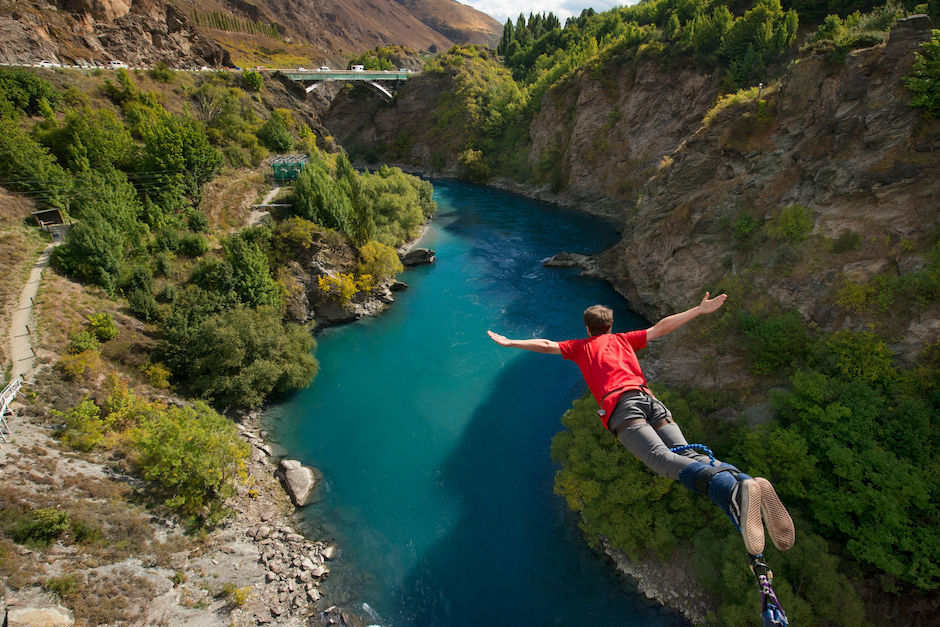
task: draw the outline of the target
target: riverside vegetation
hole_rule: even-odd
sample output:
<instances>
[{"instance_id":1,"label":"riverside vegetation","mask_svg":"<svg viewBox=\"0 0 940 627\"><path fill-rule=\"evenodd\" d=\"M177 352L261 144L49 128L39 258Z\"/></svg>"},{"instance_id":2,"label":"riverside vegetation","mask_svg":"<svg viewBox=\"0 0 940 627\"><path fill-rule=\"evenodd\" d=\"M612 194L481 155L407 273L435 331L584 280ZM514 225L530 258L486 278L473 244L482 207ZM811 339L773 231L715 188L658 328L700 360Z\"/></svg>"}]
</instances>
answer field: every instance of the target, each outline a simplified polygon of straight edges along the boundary
<instances>
[{"instance_id":1,"label":"riverside vegetation","mask_svg":"<svg viewBox=\"0 0 940 627\"><path fill-rule=\"evenodd\" d=\"M292 315L291 302L301 297L346 307L403 270L394 248L417 236L435 208L430 184L392 168L357 173L343 153L327 153L317 147L312 129L287 110L265 106L257 73L223 74L197 79L160 68L148 73L118 71L116 80L59 71L52 82L29 70L0 68L0 180L29 204L4 221L5 230L28 220L28 207L57 207L73 225L50 259L54 271L85 286L46 275L44 290L63 290L78 297L39 293L41 367L30 397L31 411L53 425L63 448L97 459L107 453L119 469L146 480L135 493L117 493L116 502L138 500L164 515L178 516L195 534L211 529L231 513L226 502L254 482L245 465L250 449L231 420L220 413L258 408L268 400L308 385L317 372L310 315ZM75 575L46 582L19 575L14 543L45 552L56 538L82 548L120 542L120 525L96 523L67 499L52 509L35 508L23 491L6 490L0 512L0 569L9 586L42 583L61 598L76 598ZM258 225L243 228L249 203L263 194L263 177L255 174L269 152L295 149L308 155L307 166L286 199L293 207ZM314 256L313 285L299 284L287 267ZM211 187L218 181L242 191L242 198L220 200ZM118 608L105 621L132 617ZM188 403L167 392L194 399Z\"/></svg>"},{"instance_id":2,"label":"riverside vegetation","mask_svg":"<svg viewBox=\"0 0 940 627\"><path fill-rule=\"evenodd\" d=\"M508 20L497 53L474 46L455 47L427 62L424 90L437 96L427 111L401 93L398 117L374 115L375 124L393 129L364 146L352 132L344 144L352 154L368 160L395 160L480 181L509 180L564 193L573 186L570 141L583 141L579 155L599 165L624 159L610 144L623 115L625 87L613 81L658 69L663 81L690 66L716 79L718 98L676 141L690 141L651 167L629 163L613 177L623 180L639 169L647 198L629 183L613 191L626 209L628 243L634 226L650 241L648 249L625 246L624 254L642 259L644 250L695 248L685 228L702 226L704 247L721 247L721 268L695 287L731 295L723 313L670 344L673 361L654 355L662 369L682 368L683 350L715 345L717 356L698 361L720 384L711 388L657 387L692 440L708 441L720 455L771 479L794 513L800 536L793 551L781 554L770 548L768 558L778 576L774 584L795 624L929 623L940 578L936 469L940 367L935 325L940 287L940 238L935 211L911 234L869 235L848 227L824 235L818 228L818 211L791 199L766 210L746 195L730 216L702 205L733 206L726 198L751 181L741 177L733 192L721 188L720 177L740 177L747 160L780 146L767 138L777 125L782 76L798 64L820 64L822 76L871 58L852 54L883 45L897 20L915 12L940 17L937 2L822 2L654 0L601 13L587 10L563 26L551 13ZM712 600L707 621L724 625L751 624L754 610L752 582L731 527L677 484L652 476L600 428L593 400L581 399L563 419L566 429L555 438L552 457L561 465L554 488L581 517L581 527L591 545L610 547L640 562L650 558L691 564ZM913 52L913 63L894 94L914 109L913 143L936 141L940 79L939 30ZM717 193L699 197L663 189L711 183L681 178L704 158L728 168L715 174ZM825 328L775 290L779 281L813 293L829 313ZM911 161L937 172L929 147L912 151ZM651 289L668 288L656 268L632 264L631 272L649 271ZM703 154L691 152L709 133L719 138L719 148ZM627 264L603 257L614 269L599 274L617 283ZM778 190L761 179L753 185L771 204ZM658 220L652 230L633 215L635 204ZM852 259L879 269L856 273L849 270ZM804 283L834 268L822 286ZM682 104L706 81L682 92ZM789 119L790 125L804 131L812 124ZM353 113L339 112L334 121L350 122ZM675 171L674 157L692 164ZM622 292L635 295L635 277ZM674 378L700 378L686 369ZM620 129L626 149L634 137ZM582 115L581 100L596 110ZM536 153L537 132L547 137ZM600 114L608 101L611 109L605 121ZM877 156L881 145L863 147ZM702 277L699 264L687 271ZM713 227L726 236L718 243Z\"/></svg>"}]
</instances>

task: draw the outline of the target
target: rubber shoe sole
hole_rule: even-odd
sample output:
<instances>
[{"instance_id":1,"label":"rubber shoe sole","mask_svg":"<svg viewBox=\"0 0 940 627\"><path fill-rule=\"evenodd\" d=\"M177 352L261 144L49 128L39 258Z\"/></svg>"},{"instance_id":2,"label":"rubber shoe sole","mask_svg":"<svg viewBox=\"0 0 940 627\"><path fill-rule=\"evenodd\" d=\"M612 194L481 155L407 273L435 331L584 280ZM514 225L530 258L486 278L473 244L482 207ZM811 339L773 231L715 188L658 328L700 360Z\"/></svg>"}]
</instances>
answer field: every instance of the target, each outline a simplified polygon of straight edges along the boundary
<instances>
[{"instance_id":1,"label":"rubber shoe sole","mask_svg":"<svg viewBox=\"0 0 940 627\"><path fill-rule=\"evenodd\" d=\"M764 478L759 477L754 479L760 487L761 501L761 512L764 523L775 547L782 551L790 549L795 544L795 530L793 522L785 507L779 498L770 482Z\"/></svg>"},{"instance_id":2,"label":"rubber shoe sole","mask_svg":"<svg viewBox=\"0 0 940 627\"><path fill-rule=\"evenodd\" d=\"M765 543L764 530L761 517L761 486L755 479L746 479L737 483L737 493L732 497L738 510L737 521L743 538L746 550L752 555L759 555L763 553Z\"/></svg>"}]
</instances>

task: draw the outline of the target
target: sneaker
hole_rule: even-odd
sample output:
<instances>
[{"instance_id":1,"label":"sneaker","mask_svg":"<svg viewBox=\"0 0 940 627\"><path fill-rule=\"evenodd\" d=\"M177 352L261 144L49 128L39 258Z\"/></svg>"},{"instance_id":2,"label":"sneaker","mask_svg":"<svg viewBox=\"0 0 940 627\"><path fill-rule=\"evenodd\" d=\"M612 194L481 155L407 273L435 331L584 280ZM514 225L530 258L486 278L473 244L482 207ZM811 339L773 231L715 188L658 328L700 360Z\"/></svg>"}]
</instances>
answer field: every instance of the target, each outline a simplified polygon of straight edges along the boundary
<instances>
[{"instance_id":1,"label":"sneaker","mask_svg":"<svg viewBox=\"0 0 940 627\"><path fill-rule=\"evenodd\" d=\"M763 519L773 543L780 551L789 550L795 543L795 529L791 518L769 481L764 478L758 477L754 479L760 487L761 501L760 509Z\"/></svg>"},{"instance_id":2,"label":"sneaker","mask_svg":"<svg viewBox=\"0 0 940 627\"><path fill-rule=\"evenodd\" d=\"M733 522L741 532L746 549L750 555L759 555L763 553L765 541L763 526L761 520L761 486L756 480L749 478L737 482L732 489L729 504L729 514Z\"/></svg>"}]
</instances>

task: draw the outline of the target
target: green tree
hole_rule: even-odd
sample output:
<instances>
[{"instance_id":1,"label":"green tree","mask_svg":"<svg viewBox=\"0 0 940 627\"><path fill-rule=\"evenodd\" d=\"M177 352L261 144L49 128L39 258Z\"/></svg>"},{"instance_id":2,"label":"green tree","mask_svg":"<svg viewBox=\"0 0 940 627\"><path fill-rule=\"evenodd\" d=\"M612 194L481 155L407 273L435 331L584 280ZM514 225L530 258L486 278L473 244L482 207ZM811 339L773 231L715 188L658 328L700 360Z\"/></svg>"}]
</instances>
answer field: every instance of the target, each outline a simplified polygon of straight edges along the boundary
<instances>
[{"instance_id":1,"label":"green tree","mask_svg":"<svg viewBox=\"0 0 940 627\"><path fill-rule=\"evenodd\" d=\"M294 140L289 130L283 114L275 110L257 132L257 135L262 144L274 152L283 153L289 152L294 147Z\"/></svg>"},{"instance_id":2,"label":"green tree","mask_svg":"<svg viewBox=\"0 0 940 627\"><path fill-rule=\"evenodd\" d=\"M166 495L164 504L197 521L213 525L228 513L224 505L226 499L235 495L239 476L244 472L244 461L248 453L248 446L240 437L233 424L204 403L197 402L187 407L170 406L158 411L149 412L131 434L131 440L136 451L136 461L144 478L156 482L160 491Z\"/></svg>"},{"instance_id":3,"label":"green tree","mask_svg":"<svg viewBox=\"0 0 940 627\"><path fill-rule=\"evenodd\" d=\"M110 111L106 109L95 111L87 108L73 109L66 112L64 125L39 134L42 141L56 156L59 162L74 172L90 169L115 168L127 170L133 164L137 155L137 144L120 120Z\"/></svg>"},{"instance_id":4,"label":"green tree","mask_svg":"<svg viewBox=\"0 0 940 627\"><path fill-rule=\"evenodd\" d=\"M316 344L309 332L301 326L283 323L276 309L269 307L250 308L238 306L204 319L193 332L188 345L180 348L183 352L184 360L183 369L174 371L177 377L191 385L196 393L211 400L218 407L258 407L270 396L302 388L308 385L317 371L317 364L311 352Z\"/></svg>"},{"instance_id":5,"label":"green tree","mask_svg":"<svg viewBox=\"0 0 940 627\"><path fill-rule=\"evenodd\" d=\"M31 192L33 197L54 207L67 208L71 181L67 172L57 163L55 158L31 136L23 130L14 119L0 117L0 176L7 181L10 187Z\"/></svg>"},{"instance_id":6,"label":"green tree","mask_svg":"<svg viewBox=\"0 0 940 627\"><path fill-rule=\"evenodd\" d=\"M34 71L17 68L0 68L0 95L16 109L28 115L39 115L41 103L45 102L48 106L56 108L61 100L61 96L49 80L39 77Z\"/></svg>"},{"instance_id":7,"label":"green tree","mask_svg":"<svg viewBox=\"0 0 940 627\"><path fill-rule=\"evenodd\" d=\"M359 250L359 274L370 274L377 281L383 281L403 271L404 268L395 249L373 240L366 243Z\"/></svg>"},{"instance_id":8,"label":"green tree","mask_svg":"<svg viewBox=\"0 0 940 627\"><path fill-rule=\"evenodd\" d=\"M245 241L242 237L234 236L227 239L224 244L227 260L231 267L232 277L232 287L241 302L249 306L267 305L278 307L283 303L282 290L271 275L267 257L257 244Z\"/></svg>"}]
</instances>

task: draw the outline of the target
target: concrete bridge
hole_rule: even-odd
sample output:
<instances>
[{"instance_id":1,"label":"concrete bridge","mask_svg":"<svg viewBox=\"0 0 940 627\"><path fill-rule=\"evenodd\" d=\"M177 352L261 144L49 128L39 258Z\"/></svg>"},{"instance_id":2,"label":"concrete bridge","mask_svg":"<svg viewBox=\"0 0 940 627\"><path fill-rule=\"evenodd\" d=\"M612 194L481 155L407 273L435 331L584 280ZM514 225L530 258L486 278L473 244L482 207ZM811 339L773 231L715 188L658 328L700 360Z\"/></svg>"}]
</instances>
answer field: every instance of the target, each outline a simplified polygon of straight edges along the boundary
<instances>
[{"instance_id":1,"label":"concrete bridge","mask_svg":"<svg viewBox=\"0 0 940 627\"><path fill-rule=\"evenodd\" d=\"M300 69L296 70L280 70L286 77L304 86L306 92L310 92L322 83L335 81L348 82L364 82L382 93L387 99L392 100L393 92L413 73L405 71L371 70L313 70Z\"/></svg>"}]
</instances>

